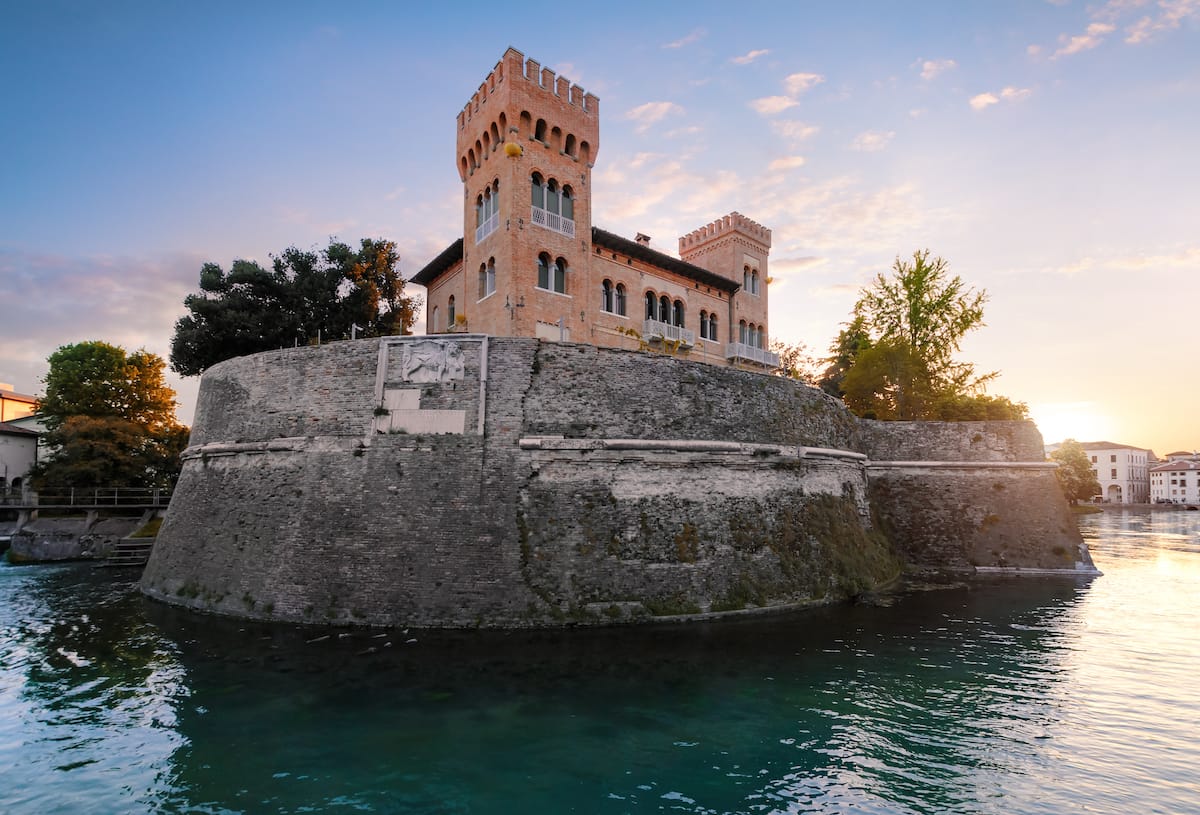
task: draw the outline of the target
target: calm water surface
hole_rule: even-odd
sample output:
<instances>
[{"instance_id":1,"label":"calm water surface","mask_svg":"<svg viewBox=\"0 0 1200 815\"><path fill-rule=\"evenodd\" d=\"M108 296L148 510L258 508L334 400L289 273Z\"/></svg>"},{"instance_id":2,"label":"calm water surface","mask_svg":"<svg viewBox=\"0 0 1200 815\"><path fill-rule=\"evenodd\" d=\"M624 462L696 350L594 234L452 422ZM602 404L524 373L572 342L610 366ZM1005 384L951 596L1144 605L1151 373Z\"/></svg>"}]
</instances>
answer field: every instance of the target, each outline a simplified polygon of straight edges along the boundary
<instances>
[{"instance_id":1,"label":"calm water surface","mask_svg":"<svg viewBox=\"0 0 1200 815\"><path fill-rule=\"evenodd\" d=\"M0 813L289 813L322 812L431 813L1200 813L1200 512L1089 515L1081 523L1103 577L1090 582L1034 579L977 582L947 591L911 591L890 607L846 606L786 617L703 626L512 635L340 632L260 626L186 614L142 600L127 577L85 566L0 567Z\"/></svg>"}]
</instances>

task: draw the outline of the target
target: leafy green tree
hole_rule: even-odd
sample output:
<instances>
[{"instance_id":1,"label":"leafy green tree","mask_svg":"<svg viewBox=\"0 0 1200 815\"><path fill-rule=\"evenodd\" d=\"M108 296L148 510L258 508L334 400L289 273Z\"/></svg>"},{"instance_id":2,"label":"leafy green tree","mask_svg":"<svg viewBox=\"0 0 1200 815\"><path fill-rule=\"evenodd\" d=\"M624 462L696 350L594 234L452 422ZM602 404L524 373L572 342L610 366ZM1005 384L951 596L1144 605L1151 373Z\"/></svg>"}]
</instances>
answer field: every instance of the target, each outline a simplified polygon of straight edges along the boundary
<instances>
[{"instance_id":1,"label":"leafy green tree","mask_svg":"<svg viewBox=\"0 0 1200 815\"><path fill-rule=\"evenodd\" d=\"M1067 499L1073 506L1080 499L1086 500L1100 493L1101 488L1086 452L1078 442L1073 439L1066 439L1059 448L1050 454L1050 458L1060 465L1055 473Z\"/></svg>"},{"instance_id":2,"label":"leafy green tree","mask_svg":"<svg viewBox=\"0 0 1200 815\"><path fill-rule=\"evenodd\" d=\"M175 421L175 393L164 381L165 364L161 357L143 350L128 353L122 348L98 340L61 347L48 358L50 368L45 380L46 392L37 407L47 429L45 440L51 455L37 465L32 475L36 489L115 487L166 487L172 485L180 470L179 456L188 441L188 429Z\"/></svg>"},{"instance_id":3,"label":"leafy green tree","mask_svg":"<svg viewBox=\"0 0 1200 815\"><path fill-rule=\"evenodd\" d=\"M844 393L841 386L845 376L854 363L859 353L871 346L871 338L863 316L857 314L849 323L845 323L830 349L830 356L825 361L828 365L817 382L818 386L827 393L840 399Z\"/></svg>"},{"instance_id":4,"label":"leafy green tree","mask_svg":"<svg viewBox=\"0 0 1200 815\"><path fill-rule=\"evenodd\" d=\"M419 299L403 296L405 282L398 272L399 256L392 241L363 239L357 249L336 241L318 252L289 247L273 258L270 270L247 260L235 260L227 274L218 264L206 263L200 273L200 292L188 295L183 302L189 312L176 322L171 353L171 368L184 375L198 375L213 364L234 357L318 340L408 333L415 322Z\"/></svg>"},{"instance_id":5,"label":"leafy green tree","mask_svg":"<svg viewBox=\"0 0 1200 815\"><path fill-rule=\"evenodd\" d=\"M981 326L986 292L972 290L957 276L951 276L943 258L931 258L928 250L918 250L909 261L896 258L891 275L881 274L861 291L852 318L835 341L820 385L828 392L842 396L850 409L860 415L886 420L965 420L991 418L1027 418L1026 406L1004 398L984 395L983 389L996 373L977 374L972 364L955 360L965 334Z\"/></svg>"}]
</instances>

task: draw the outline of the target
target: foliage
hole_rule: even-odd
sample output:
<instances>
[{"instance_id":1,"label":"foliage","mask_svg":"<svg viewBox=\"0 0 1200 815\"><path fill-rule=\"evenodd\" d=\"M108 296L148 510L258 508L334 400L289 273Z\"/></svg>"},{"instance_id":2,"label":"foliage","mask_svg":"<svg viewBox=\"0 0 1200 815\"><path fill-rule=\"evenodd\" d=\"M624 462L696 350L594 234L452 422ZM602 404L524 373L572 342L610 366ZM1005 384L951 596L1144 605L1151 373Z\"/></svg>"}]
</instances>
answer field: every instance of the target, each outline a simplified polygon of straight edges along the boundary
<instances>
[{"instance_id":1,"label":"foliage","mask_svg":"<svg viewBox=\"0 0 1200 815\"><path fill-rule=\"evenodd\" d=\"M907 261L896 258L891 275L879 274L860 294L851 320L835 340L819 385L829 393L842 396L850 410L861 416L886 420L936 420L1027 419L1027 406L1002 397L988 396L981 391L996 373L977 374L973 365L953 359L965 334L983 325L983 308L987 292L971 290L958 276L950 276L946 261L920 249Z\"/></svg>"},{"instance_id":2,"label":"foliage","mask_svg":"<svg viewBox=\"0 0 1200 815\"><path fill-rule=\"evenodd\" d=\"M415 321L419 298L403 296L405 282L398 272L399 256L392 241L363 239L358 250L334 240L321 251L304 251L292 246L273 258L270 270L253 261L235 260L227 274L218 264L205 263L200 274L200 292L188 295L183 302L189 312L176 322L171 353L171 368L184 375L197 375L217 362L245 354L354 335L368 337L408 333Z\"/></svg>"},{"instance_id":3,"label":"foliage","mask_svg":"<svg viewBox=\"0 0 1200 815\"><path fill-rule=\"evenodd\" d=\"M811 385L816 379L815 373L816 363L808 349L803 343L791 344L780 341L771 341L770 350L780 356L780 367L774 372L778 375L797 380Z\"/></svg>"},{"instance_id":4,"label":"foliage","mask_svg":"<svg viewBox=\"0 0 1200 815\"><path fill-rule=\"evenodd\" d=\"M46 394L37 405L47 430L44 440L51 453L33 469L33 484L38 490L107 487L170 487L179 474L179 457L188 442L188 428L175 422L175 392L164 383L164 360L142 349L129 354L122 348L98 340L61 347L49 357L50 368L46 378Z\"/></svg>"},{"instance_id":5,"label":"foliage","mask_svg":"<svg viewBox=\"0 0 1200 815\"><path fill-rule=\"evenodd\" d=\"M161 357L143 350L127 353L123 348L100 341L89 341L61 347L48 357L50 367L45 381L47 391L36 407L48 430L55 430L70 417L79 416L118 418L154 430L174 423L175 392L164 383L165 365Z\"/></svg>"},{"instance_id":6,"label":"foliage","mask_svg":"<svg viewBox=\"0 0 1200 815\"><path fill-rule=\"evenodd\" d=\"M856 315L849 323L845 323L830 349L831 356L826 359L828 366L822 374L817 383L820 388L831 395L837 397L843 397L842 382L846 374L855 362L859 353L871 346L871 337L866 325L865 318L861 315Z\"/></svg>"},{"instance_id":7,"label":"foliage","mask_svg":"<svg viewBox=\"0 0 1200 815\"><path fill-rule=\"evenodd\" d=\"M1049 457L1060 465L1055 473L1069 502L1073 505L1080 499L1086 500L1100 493L1101 488L1088 456L1080 444L1073 439L1068 439L1056 450Z\"/></svg>"}]
</instances>

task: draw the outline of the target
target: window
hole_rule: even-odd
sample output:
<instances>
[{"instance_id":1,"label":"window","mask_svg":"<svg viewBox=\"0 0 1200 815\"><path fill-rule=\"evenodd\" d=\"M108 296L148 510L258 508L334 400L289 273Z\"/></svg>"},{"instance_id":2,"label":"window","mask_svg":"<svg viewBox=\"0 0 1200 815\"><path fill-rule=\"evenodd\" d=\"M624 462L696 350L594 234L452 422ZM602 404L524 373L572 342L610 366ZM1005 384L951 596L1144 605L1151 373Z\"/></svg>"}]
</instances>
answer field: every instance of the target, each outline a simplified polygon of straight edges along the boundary
<instances>
[{"instance_id":1,"label":"window","mask_svg":"<svg viewBox=\"0 0 1200 815\"><path fill-rule=\"evenodd\" d=\"M1117 460L1117 458L1116 454L1112 454L1111 456L1110 454L1110 462L1114 464Z\"/></svg>"},{"instance_id":2,"label":"window","mask_svg":"<svg viewBox=\"0 0 1200 815\"><path fill-rule=\"evenodd\" d=\"M703 339L708 339L708 312L701 309L699 317L699 327L700 337Z\"/></svg>"},{"instance_id":3,"label":"window","mask_svg":"<svg viewBox=\"0 0 1200 815\"><path fill-rule=\"evenodd\" d=\"M537 287L543 289L566 294L566 279L567 265L565 260L560 257L552 262L548 253L541 253L538 257L537 267L538 275Z\"/></svg>"},{"instance_id":4,"label":"window","mask_svg":"<svg viewBox=\"0 0 1200 815\"><path fill-rule=\"evenodd\" d=\"M657 320L657 299L654 291L647 291L645 297L645 319L650 320Z\"/></svg>"},{"instance_id":5,"label":"window","mask_svg":"<svg viewBox=\"0 0 1200 815\"><path fill-rule=\"evenodd\" d=\"M673 310L672 314L673 318L673 325L677 327L684 328L685 326L685 307L681 300L675 300L673 304Z\"/></svg>"},{"instance_id":6,"label":"window","mask_svg":"<svg viewBox=\"0 0 1200 815\"><path fill-rule=\"evenodd\" d=\"M495 231L498 225L499 181L494 181L476 200L476 214L477 218L476 237L476 243L480 242Z\"/></svg>"},{"instance_id":7,"label":"window","mask_svg":"<svg viewBox=\"0 0 1200 815\"><path fill-rule=\"evenodd\" d=\"M495 292L496 284L496 275L494 258L490 258L486 264L481 264L479 271L479 299L483 299Z\"/></svg>"},{"instance_id":8,"label":"window","mask_svg":"<svg viewBox=\"0 0 1200 815\"><path fill-rule=\"evenodd\" d=\"M439 323L439 309L435 306L432 310L429 329L433 333L437 333L441 330Z\"/></svg>"},{"instance_id":9,"label":"window","mask_svg":"<svg viewBox=\"0 0 1200 815\"><path fill-rule=\"evenodd\" d=\"M1091 456L1091 463L1097 463L1097 456Z\"/></svg>"},{"instance_id":10,"label":"window","mask_svg":"<svg viewBox=\"0 0 1200 815\"><path fill-rule=\"evenodd\" d=\"M718 341L718 326L717 317L715 313L709 315L709 328L708 339L714 341Z\"/></svg>"},{"instance_id":11,"label":"window","mask_svg":"<svg viewBox=\"0 0 1200 815\"><path fill-rule=\"evenodd\" d=\"M759 295L759 276L757 270L752 270L751 275L751 293L755 295Z\"/></svg>"},{"instance_id":12,"label":"window","mask_svg":"<svg viewBox=\"0 0 1200 815\"><path fill-rule=\"evenodd\" d=\"M453 328L456 322L455 307L455 298L452 294L448 299L447 310L447 329Z\"/></svg>"},{"instance_id":13,"label":"window","mask_svg":"<svg viewBox=\"0 0 1200 815\"><path fill-rule=\"evenodd\" d=\"M575 236L574 211L574 202L572 190L569 186L561 186L553 179L546 180L539 174L534 172L531 176L531 220L534 224L571 237Z\"/></svg>"},{"instance_id":14,"label":"window","mask_svg":"<svg viewBox=\"0 0 1200 815\"><path fill-rule=\"evenodd\" d=\"M1117 469L1112 467L1111 472L1111 478L1113 479L1117 478Z\"/></svg>"},{"instance_id":15,"label":"window","mask_svg":"<svg viewBox=\"0 0 1200 815\"><path fill-rule=\"evenodd\" d=\"M748 327L746 322L743 320L739 322L739 342L742 344L748 344Z\"/></svg>"},{"instance_id":16,"label":"window","mask_svg":"<svg viewBox=\"0 0 1200 815\"><path fill-rule=\"evenodd\" d=\"M614 290L611 280L606 279L602 282L601 301L601 312L614 313Z\"/></svg>"},{"instance_id":17,"label":"window","mask_svg":"<svg viewBox=\"0 0 1200 815\"><path fill-rule=\"evenodd\" d=\"M626 303L626 289L624 284L618 283L616 287L616 294L615 299L616 313L621 316L626 316L627 312Z\"/></svg>"},{"instance_id":18,"label":"window","mask_svg":"<svg viewBox=\"0 0 1200 815\"><path fill-rule=\"evenodd\" d=\"M671 301L665 294L659 297L658 311L658 315L657 319L661 322L665 323L669 323L671 318Z\"/></svg>"}]
</instances>

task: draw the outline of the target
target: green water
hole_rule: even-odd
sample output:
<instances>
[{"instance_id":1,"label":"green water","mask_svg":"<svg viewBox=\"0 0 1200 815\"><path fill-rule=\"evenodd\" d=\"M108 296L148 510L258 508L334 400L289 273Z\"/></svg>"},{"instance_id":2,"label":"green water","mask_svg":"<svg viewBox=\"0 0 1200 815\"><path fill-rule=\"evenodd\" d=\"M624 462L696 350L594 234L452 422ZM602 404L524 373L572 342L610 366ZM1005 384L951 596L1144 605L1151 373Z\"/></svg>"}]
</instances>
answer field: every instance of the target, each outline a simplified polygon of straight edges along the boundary
<instances>
[{"instance_id":1,"label":"green water","mask_svg":"<svg viewBox=\"0 0 1200 815\"><path fill-rule=\"evenodd\" d=\"M952 590L908 592L889 607L844 606L788 616L709 625L512 634L349 631L271 627L193 615L142 600L127 577L85 566L0 567L0 813L232 812L521 813L843 813L1196 813L1200 802L1200 512L1090 516L1082 521L1103 577L1090 581L1035 579L974 582Z\"/></svg>"}]
</instances>

